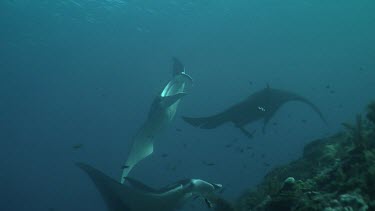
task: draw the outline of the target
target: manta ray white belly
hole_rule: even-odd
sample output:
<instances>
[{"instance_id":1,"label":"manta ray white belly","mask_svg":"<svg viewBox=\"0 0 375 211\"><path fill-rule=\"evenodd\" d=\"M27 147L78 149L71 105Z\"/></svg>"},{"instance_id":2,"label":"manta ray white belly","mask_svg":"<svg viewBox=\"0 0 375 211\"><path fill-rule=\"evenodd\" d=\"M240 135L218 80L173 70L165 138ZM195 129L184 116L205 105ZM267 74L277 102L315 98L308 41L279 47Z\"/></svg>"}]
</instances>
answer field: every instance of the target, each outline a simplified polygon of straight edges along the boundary
<instances>
[{"instance_id":1,"label":"manta ray white belly","mask_svg":"<svg viewBox=\"0 0 375 211\"><path fill-rule=\"evenodd\" d=\"M172 96L180 93L185 93L187 90L192 84L192 78L188 75L184 73L183 73L176 76L168 83L164 89L161 94L161 98L162 97ZM168 112L169 118L171 120L173 119L177 110L177 108L181 100L179 99L174 103L170 106L168 107L166 112Z\"/></svg>"},{"instance_id":2,"label":"manta ray white belly","mask_svg":"<svg viewBox=\"0 0 375 211\"><path fill-rule=\"evenodd\" d=\"M121 178L121 183L123 183L125 178L136 164L143 159L153 153L153 143L155 138L160 132L164 130L173 119L175 115L180 101L182 97L186 95L186 89L191 86L192 81L191 77L186 74L182 73L182 74L177 75L167 84L163 90L160 95L160 103L153 106L158 106L158 108L152 108L155 112L152 113L134 137L132 141L132 146L128 156L128 158L124 165L124 167Z\"/></svg>"}]
</instances>

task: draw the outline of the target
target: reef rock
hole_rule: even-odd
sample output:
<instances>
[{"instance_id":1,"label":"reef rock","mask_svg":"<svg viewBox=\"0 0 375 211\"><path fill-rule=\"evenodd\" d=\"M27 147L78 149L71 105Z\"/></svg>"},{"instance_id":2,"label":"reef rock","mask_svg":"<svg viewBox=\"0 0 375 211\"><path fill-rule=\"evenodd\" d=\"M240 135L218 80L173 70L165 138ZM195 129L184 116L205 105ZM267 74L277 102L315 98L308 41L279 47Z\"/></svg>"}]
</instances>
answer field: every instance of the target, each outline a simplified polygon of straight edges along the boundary
<instances>
[{"instance_id":1,"label":"reef rock","mask_svg":"<svg viewBox=\"0 0 375 211\"><path fill-rule=\"evenodd\" d=\"M367 119L363 119L358 115L354 125L348 124L342 124L346 130L330 137L314 141L305 146L302 158L292 162L290 164L274 169L266 175L262 183L258 185L255 189L245 193L240 197L235 206L235 210L240 211L287 211L291 210L312 211L356 211L375 210L375 107L375 103L369 104Z\"/></svg>"}]
</instances>

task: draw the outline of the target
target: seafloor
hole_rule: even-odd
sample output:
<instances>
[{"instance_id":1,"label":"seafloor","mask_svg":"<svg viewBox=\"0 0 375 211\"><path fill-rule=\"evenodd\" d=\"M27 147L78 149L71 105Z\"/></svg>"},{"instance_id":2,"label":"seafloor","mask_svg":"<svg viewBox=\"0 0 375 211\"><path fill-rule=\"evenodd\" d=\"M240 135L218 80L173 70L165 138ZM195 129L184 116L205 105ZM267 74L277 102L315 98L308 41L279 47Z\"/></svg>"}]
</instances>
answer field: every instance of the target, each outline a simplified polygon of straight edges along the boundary
<instances>
[{"instance_id":1,"label":"seafloor","mask_svg":"<svg viewBox=\"0 0 375 211\"><path fill-rule=\"evenodd\" d=\"M263 181L255 188L244 193L234 204L218 199L216 211L282 211L286 210L327 211L375 210L375 101L368 106L365 117L358 115L355 123L351 124L343 123L344 131L327 138L316 140L305 146L302 158L280 167L274 169L266 175Z\"/></svg>"}]
</instances>

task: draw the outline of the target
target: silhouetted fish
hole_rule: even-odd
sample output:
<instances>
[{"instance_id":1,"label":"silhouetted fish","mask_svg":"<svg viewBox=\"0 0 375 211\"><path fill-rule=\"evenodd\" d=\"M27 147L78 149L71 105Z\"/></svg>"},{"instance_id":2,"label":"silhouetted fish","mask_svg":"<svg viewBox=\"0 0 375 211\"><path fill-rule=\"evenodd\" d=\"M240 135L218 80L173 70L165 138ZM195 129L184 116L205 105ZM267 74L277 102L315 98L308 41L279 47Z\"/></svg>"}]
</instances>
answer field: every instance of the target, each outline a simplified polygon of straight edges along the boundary
<instances>
[{"instance_id":1,"label":"silhouetted fish","mask_svg":"<svg viewBox=\"0 0 375 211\"><path fill-rule=\"evenodd\" d=\"M217 165L215 163L211 162L202 161L204 162L201 162L207 166L212 166Z\"/></svg>"},{"instance_id":2,"label":"silhouetted fish","mask_svg":"<svg viewBox=\"0 0 375 211\"><path fill-rule=\"evenodd\" d=\"M121 166L121 169L126 169L130 167L129 165L125 165Z\"/></svg>"},{"instance_id":3,"label":"silhouetted fish","mask_svg":"<svg viewBox=\"0 0 375 211\"><path fill-rule=\"evenodd\" d=\"M79 149L80 149L85 145L81 144L76 144L71 147L76 150Z\"/></svg>"}]
</instances>

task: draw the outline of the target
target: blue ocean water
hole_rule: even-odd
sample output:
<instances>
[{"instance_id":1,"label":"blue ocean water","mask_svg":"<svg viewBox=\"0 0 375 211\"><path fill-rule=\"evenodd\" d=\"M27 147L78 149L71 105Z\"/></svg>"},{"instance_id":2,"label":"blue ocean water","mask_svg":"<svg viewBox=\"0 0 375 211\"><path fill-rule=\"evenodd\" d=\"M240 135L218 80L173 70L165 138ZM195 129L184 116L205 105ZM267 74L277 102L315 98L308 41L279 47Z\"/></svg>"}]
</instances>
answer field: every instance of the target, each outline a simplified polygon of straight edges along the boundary
<instances>
[{"instance_id":1,"label":"blue ocean water","mask_svg":"<svg viewBox=\"0 0 375 211\"><path fill-rule=\"evenodd\" d=\"M86 175L73 164L78 161L89 163L114 178L118 178L133 136L146 117L153 99L171 77L171 57L175 56L182 60L188 73L194 78L194 87L182 102L174 122L156 142L154 154L143 161L132 171L131 175L154 187L164 186L183 178L199 178L225 185L222 197L234 201L243 191L256 185L270 169L299 157L305 145L315 139L328 136L342 129L340 123L353 121L355 114L363 112L367 103L374 99L375 77L375 2L370 0L354 1L344 0L340 1L242 0L231 1L217 0L169 0L163 1L141 0L69 0L63 1L1 0L0 8L0 211L44 210L106 210L105 205L95 187ZM247 125L258 131L251 141L229 123L214 130L203 130L192 127L181 120L181 115L204 116L218 112L267 86L294 91L308 98L320 108L328 121L327 127L309 107L299 103L288 103L273 118L266 134L261 133L261 123ZM183 210L207 210L203 201L192 201ZM76 144L82 144L82 148L74 149ZM207 167L205 161L216 164Z\"/></svg>"}]
</instances>

